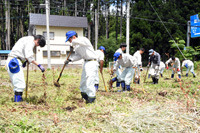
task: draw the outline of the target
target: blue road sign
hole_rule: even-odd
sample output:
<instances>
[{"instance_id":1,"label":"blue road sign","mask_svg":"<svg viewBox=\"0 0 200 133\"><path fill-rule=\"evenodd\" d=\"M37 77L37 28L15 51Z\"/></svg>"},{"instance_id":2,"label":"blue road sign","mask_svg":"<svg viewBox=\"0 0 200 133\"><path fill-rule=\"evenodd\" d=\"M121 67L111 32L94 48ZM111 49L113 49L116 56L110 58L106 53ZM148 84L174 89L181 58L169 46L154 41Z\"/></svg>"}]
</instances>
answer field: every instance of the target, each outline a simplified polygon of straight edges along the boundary
<instances>
[{"instance_id":1,"label":"blue road sign","mask_svg":"<svg viewBox=\"0 0 200 133\"><path fill-rule=\"evenodd\" d=\"M191 29L191 38L200 37L200 20L198 14L195 15L191 16L190 15Z\"/></svg>"}]
</instances>

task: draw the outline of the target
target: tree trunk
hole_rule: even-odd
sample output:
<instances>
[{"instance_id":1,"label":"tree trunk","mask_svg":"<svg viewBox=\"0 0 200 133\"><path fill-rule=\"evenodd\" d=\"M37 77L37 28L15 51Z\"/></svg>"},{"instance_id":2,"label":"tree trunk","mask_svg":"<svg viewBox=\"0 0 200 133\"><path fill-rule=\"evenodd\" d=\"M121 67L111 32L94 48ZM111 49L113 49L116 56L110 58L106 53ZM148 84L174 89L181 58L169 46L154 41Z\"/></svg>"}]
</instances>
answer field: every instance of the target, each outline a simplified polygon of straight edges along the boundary
<instances>
[{"instance_id":1,"label":"tree trunk","mask_svg":"<svg viewBox=\"0 0 200 133\"><path fill-rule=\"evenodd\" d=\"M108 25L108 15L109 9L107 5L106 8L106 39L110 38L109 37L109 35L108 30L109 32Z\"/></svg>"},{"instance_id":2,"label":"tree trunk","mask_svg":"<svg viewBox=\"0 0 200 133\"><path fill-rule=\"evenodd\" d=\"M77 17L77 0L75 0L75 17Z\"/></svg>"},{"instance_id":3,"label":"tree trunk","mask_svg":"<svg viewBox=\"0 0 200 133\"><path fill-rule=\"evenodd\" d=\"M6 50L10 50L10 1L5 0L6 12Z\"/></svg>"},{"instance_id":4,"label":"tree trunk","mask_svg":"<svg viewBox=\"0 0 200 133\"><path fill-rule=\"evenodd\" d=\"M121 10L120 17L120 40L122 37L122 22L123 10L123 0L121 0L121 8L120 12Z\"/></svg>"},{"instance_id":5,"label":"tree trunk","mask_svg":"<svg viewBox=\"0 0 200 133\"><path fill-rule=\"evenodd\" d=\"M116 10L117 8L116 17L116 23L115 27L116 35L116 39L117 41L118 31L118 20L119 10L118 12L119 4L119 0L117 0L117 6Z\"/></svg>"}]
</instances>

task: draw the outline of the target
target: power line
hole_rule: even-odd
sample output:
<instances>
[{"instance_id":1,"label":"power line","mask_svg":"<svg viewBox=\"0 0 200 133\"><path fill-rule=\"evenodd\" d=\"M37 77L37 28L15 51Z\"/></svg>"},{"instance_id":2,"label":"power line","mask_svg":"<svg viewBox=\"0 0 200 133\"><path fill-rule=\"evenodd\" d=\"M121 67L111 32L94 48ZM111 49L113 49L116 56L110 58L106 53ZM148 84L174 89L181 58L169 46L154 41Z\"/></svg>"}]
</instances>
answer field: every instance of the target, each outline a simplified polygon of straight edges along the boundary
<instances>
[{"instance_id":1,"label":"power line","mask_svg":"<svg viewBox=\"0 0 200 133\"><path fill-rule=\"evenodd\" d=\"M150 1L151 0L148 0L149 3L152 8L156 14L157 16L160 20L167 32L176 45L178 49L184 58L186 59L186 58L178 46L176 42L172 36L167 28L160 17L157 12L154 8Z\"/></svg>"}]
</instances>

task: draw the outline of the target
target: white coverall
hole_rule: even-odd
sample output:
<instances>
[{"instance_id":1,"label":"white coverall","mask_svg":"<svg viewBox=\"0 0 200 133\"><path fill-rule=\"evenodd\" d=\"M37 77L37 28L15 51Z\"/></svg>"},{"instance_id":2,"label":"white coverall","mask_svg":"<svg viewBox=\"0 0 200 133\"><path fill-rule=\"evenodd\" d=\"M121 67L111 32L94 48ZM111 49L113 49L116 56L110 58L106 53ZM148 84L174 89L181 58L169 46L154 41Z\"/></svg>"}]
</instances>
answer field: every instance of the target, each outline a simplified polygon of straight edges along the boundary
<instances>
[{"instance_id":1,"label":"white coverall","mask_svg":"<svg viewBox=\"0 0 200 133\"><path fill-rule=\"evenodd\" d=\"M80 88L81 92L85 93L89 96L87 97L94 98L96 95L96 90L94 84L95 86L95 79L97 75L98 69L98 64L96 60L97 59L96 54L91 43L87 38L83 37L78 37L80 38L73 39L72 42L72 46L73 46L75 51L75 55L71 57L70 56L71 61L77 61L81 59L84 59L85 61L83 66L81 80L80 84Z\"/></svg>"},{"instance_id":2,"label":"white coverall","mask_svg":"<svg viewBox=\"0 0 200 133\"><path fill-rule=\"evenodd\" d=\"M186 75L189 71L189 69L191 73L194 73L194 63L192 61L188 60L184 60L182 63L182 67L183 67L187 66ZM186 66L186 64L187 64L187 65Z\"/></svg>"},{"instance_id":3,"label":"white coverall","mask_svg":"<svg viewBox=\"0 0 200 133\"><path fill-rule=\"evenodd\" d=\"M151 75L152 71L153 71L152 64L153 64L151 60L150 62L150 58L149 56L149 61L151 65L150 65L148 74ZM149 76L149 78L150 78L150 77Z\"/></svg>"},{"instance_id":4,"label":"white coverall","mask_svg":"<svg viewBox=\"0 0 200 133\"><path fill-rule=\"evenodd\" d=\"M150 61L152 65L152 68L150 72L152 78L153 77L157 79L159 79L159 75L160 71L159 69L160 65L160 54L155 51L153 52L155 52L153 56L150 57Z\"/></svg>"},{"instance_id":5,"label":"white coverall","mask_svg":"<svg viewBox=\"0 0 200 133\"><path fill-rule=\"evenodd\" d=\"M136 64L137 62L136 68L137 66L136 78L139 78L140 74L140 66L142 66L142 57L139 50L135 52L133 56L135 59L136 57Z\"/></svg>"},{"instance_id":6,"label":"white coverall","mask_svg":"<svg viewBox=\"0 0 200 133\"><path fill-rule=\"evenodd\" d=\"M160 74L163 74L165 68L165 64L161 61L160 60L160 64L159 71L160 69Z\"/></svg>"},{"instance_id":7,"label":"white coverall","mask_svg":"<svg viewBox=\"0 0 200 133\"><path fill-rule=\"evenodd\" d=\"M130 85L130 84L135 72L135 69L132 67L136 67L136 58L135 58L132 56L128 54L122 54L122 59L118 59L116 62L116 67L115 65L114 70L118 70L117 69L120 65L125 68L122 73L117 79L121 82L121 81L125 81L125 85Z\"/></svg>"},{"instance_id":8,"label":"white coverall","mask_svg":"<svg viewBox=\"0 0 200 133\"><path fill-rule=\"evenodd\" d=\"M35 45L34 41L34 37L32 36L26 36L24 37L23 37L16 42L10 53L6 62L7 70L11 81L13 86L14 86L14 91L19 92L23 92L23 91L25 87L24 73L23 72L22 64L21 60L25 61L25 57L27 59L30 64L33 60L34 62L34 56L33 49ZM19 63L20 69L21 70L17 73L11 73L9 69L8 65L11 59L15 58L13 57L19 58L22 60L17 59Z\"/></svg>"},{"instance_id":9,"label":"white coverall","mask_svg":"<svg viewBox=\"0 0 200 133\"><path fill-rule=\"evenodd\" d=\"M120 68L116 69L116 70L115 74L117 75L118 78L120 76L122 72L121 71L122 68L121 67L122 66L119 66ZM119 52L121 54L123 54L123 52L121 48L120 48L114 53ZM117 66L116 65L116 62L115 62L113 67Z\"/></svg>"},{"instance_id":10,"label":"white coverall","mask_svg":"<svg viewBox=\"0 0 200 133\"><path fill-rule=\"evenodd\" d=\"M178 74L181 74L180 63L180 62L179 58L175 58L175 61L171 60L173 59L171 58L168 60L167 60L165 64L173 63L173 66L171 67L175 68ZM172 74L175 74L174 70L172 68Z\"/></svg>"},{"instance_id":11,"label":"white coverall","mask_svg":"<svg viewBox=\"0 0 200 133\"><path fill-rule=\"evenodd\" d=\"M96 52L95 50L97 57L97 62L99 63L98 66L100 66L100 62L101 60L104 61L104 54L101 50L97 50ZM99 77L98 72L97 70L97 75L95 79L95 84L99 84Z\"/></svg>"}]
</instances>

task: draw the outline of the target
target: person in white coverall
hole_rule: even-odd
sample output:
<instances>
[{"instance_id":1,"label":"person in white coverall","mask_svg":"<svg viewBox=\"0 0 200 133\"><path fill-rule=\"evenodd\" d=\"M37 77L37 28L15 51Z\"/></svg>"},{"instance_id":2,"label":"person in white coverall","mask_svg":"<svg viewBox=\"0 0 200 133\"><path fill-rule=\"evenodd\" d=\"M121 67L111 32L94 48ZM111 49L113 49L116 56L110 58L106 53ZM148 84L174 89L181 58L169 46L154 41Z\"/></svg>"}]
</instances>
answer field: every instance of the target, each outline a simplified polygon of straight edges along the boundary
<instances>
[{"instance_id":1,"label":"person in white coverall","mask_svg":"<svg viewBox=\"0 0 200 133\"><path fill-rule=\"evenodd\" d=\"M136 67L137 62L135 57L132 56L128 54L122 54L118 52L117 51L114 55L115 58L113 59L116 61L116 65L113 70L114 73L120 65L125 68L120 76L114 78L109 82L110 84L110 88L112 85L112 83L118 80L121 82L122 91L126 91L124 90L130 91L130 84L135 72L135 68L132 67Z\"/></svg>"},{"instance_id":2,"label":"person in white coverall","mask_svg":"<svg viewBox=\"0 0 200 133\"><path fill-rule=\"evenodd\" d=\"M121 54L123 54L126 49L127 46L126 43L121 43L120 46L120 48L114 53L119 52ZM122 71L121 73L121 70L122 69L120 65L119 67L115 72L115 73L117 76L117 77L121 75ZM120 83L118 80L116 83L116 87L120 87ZM116 66L116 61L113 62L115 62L113 67Z\"/></svg>"},{"instance_id":3,"label":"person in white coverall","mask_svg":"<svg viewBox=\"0 0 200 133\"><path fill-rule=\"evenodd\" d=\"M196 77L194 70L194 64L191 60L187 60L183 59L182 63L182 67L181 70L182 72L182 68L185 67L186 67L187 71L186 69L186 77L188 77L188 75L189 69L190 71L193 75L193 77Z\"/></svg>"},{"instance_id":4,"label":"person in white coverall","mask_svg":"<svg viewBox=\"0 0 200 133\"><path fill-rule=\"evenodd\" d=\"M144 48L140 48L140 50L136 51L133 56L136 58L137 62L137 66L136 66L138 70L136 73L136 77L134 77L138 79L137 82L139 85L140 81L140 77L139 79L140 75L140 71L143 71L142 64L142 56L140 56L144 53L145 49Z\"/></svg>"},{"instance_id":5,"label":"person in white coverall","mask_svg":"<svg viewBox=\"0 0 200 133\"><path fill-rule=\"evenodd\" d=\"M152 77L151 76L151 74L153 70L152 66L153 62L152 64L152 60L151 57L152 59L151 55L148 60L148 64L147 67L149 67L148 78ZM150 63L151 65L149 65Z\"/></svg>"},{"instance_id":6,"label":"person in white coverall","mask_svg":"<svg viewBox=\"0 0 200 133\"><path fill-rule=\"evenodd\" d=\"M170 68L168 66L169 63L172 63L173 64L172 68L173 66L171 78L175 78L174 77L175 72L177 72L180 79L181 77L181 71L180 66L180 62L179 58L172 56L174 57L172 57L168 60L167 60L165 64L166 64L166 69Z\"/></svg>"},{"instance_id":7,"label":"person in white coverall","mask_svg":"<svg viewBox=\"0 0 200 133\"><path fill-rule=\"evenodd\" d=\"M14 91L15 95L14 98L14 102L19 102L23 101L22 97L23 93L23 91L25 88L25 83L23 69L22 67L25 67L27 62L32 63L38 66L41 70L43 72L45 71L44 67L36 62L34 58L34 55L33 50L35 46L38 47L36 46L44 47L46 44L45 38L41 35L38 35L34 36L26 36L21 38L16 42L9 55L8 56L6 63L8 73L13 86L14 86Z\"/></svg>"},{"instance_id":8,"label":"person in white coverall","mask_svg":"<svg viewBox=\"0 0 200 133\"><path fill-rule=\"evenodd\" d=\"M67 60L64 62L67 64L71 61L77 61L81 59L84 59L84 64L83 66L81 80L80 85L80 89L82 97L82 98L86 100L86 103L92 103L94 102L96 98L95 79L97 75L98 70L98 66L97 57L93 47L90 41L85 37L78 37L77 33L74 31L68 31L66 34L66 38L67 36L66 42L69 41L72 45L75 51L75 55L71 57Z\"/></svg>"},{"instance_id":9,"label":"person in white coverall","mask_svg":"<svg viewBox=\"0 0 200 133\"><path fill-rule=\"evenodd\" d=\"M165 64L161 61L160 62L160 68L159 66L160 72L160 76L163 77L163 73L165 68Z\"/></svg>"},{"instance_id":10,"label":"person in white coverall","mask_svg":"<svg viewBox=\"0 0 200 133\"><path fill-rule=\"evenodd\" d=\"M99 50L95 51L97 56L97 60L99 64L100 70L101 75L102 73L104 62L104 57L105 47L101 46L100 45ZM98 91L99 83L99 76L97 71L97 75L95 79L95 85L96 91Z\"/></svg>"},{"instance_id":11,"label":"person in white coverall","mask_svg":"<svg viewBox=\"0 0 200 133\"><path fill-rule=\"evenodd\" d=\"M153 84L158 84L159 76L160 71L159 73L160 69L159 71L160 63L160 54L155 51L152 49L149 50L150 59L149 63L147 67L149 67L150 63L152 63L152 67L151 74L150 72L153 82Z\"/></svg>"}]
</instances>

